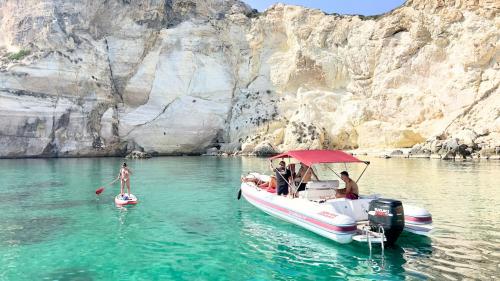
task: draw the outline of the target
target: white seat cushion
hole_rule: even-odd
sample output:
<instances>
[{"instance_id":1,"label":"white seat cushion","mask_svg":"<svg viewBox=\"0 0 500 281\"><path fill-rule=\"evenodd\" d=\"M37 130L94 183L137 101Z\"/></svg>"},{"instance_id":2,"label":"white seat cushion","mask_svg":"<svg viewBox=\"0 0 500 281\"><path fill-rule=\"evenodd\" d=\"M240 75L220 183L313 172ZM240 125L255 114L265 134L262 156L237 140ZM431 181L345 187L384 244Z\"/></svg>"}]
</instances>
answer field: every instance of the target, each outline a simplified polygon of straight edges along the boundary
<instances>
[{"instance_id":1,"label":"white seat cushion","mask_svg":"<svg viewBox=\"0 0 500 281\"><path fill-rule=\"evenodd\" d=\"M338 180L333 180L329 181L312 181L307 183L305 190L298 195L304 198L313 201L317 201L329 199L334 197L336 193L336 189L339 183Z\"/></svg>"},{"instance_id":2,"label":"white seat cushion","mask_svg":"<svg viewBox=\"0 0 500 281\"><path fill-rule=\"evenodd\" d=\"M310 190L314 189L316 190L333 189L337 189L339 186L339 181L337 180L329 180L327 181L312 181L308 182L306 186L306 190Z\"/></svg>"},{"instance_id":3,"label":"white seat cushion","mask_svg":"<svg viewBox=\"0 0 500 281\"><path fill-rule=\"evenodd\" d=\"M303 191L299 192L299 197L302 198L313 201L318 201L330 199L334 197L336 193L334 189L310 189Z\"/></svg>"}]
</instances>

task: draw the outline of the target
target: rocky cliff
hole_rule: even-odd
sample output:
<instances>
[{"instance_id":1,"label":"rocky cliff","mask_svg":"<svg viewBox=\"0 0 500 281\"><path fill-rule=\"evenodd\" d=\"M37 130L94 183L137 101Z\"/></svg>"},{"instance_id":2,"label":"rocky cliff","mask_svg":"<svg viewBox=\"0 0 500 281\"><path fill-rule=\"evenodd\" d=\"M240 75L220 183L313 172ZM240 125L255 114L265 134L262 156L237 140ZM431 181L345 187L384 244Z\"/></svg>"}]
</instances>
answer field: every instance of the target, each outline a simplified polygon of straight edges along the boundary
<instances>
[{"instance_id":1,"label":"rocky cliff","mask_svg":"<svg viewBox=\"0 0 500 281\"><path fill-rule=\"evenodd\" d=\"M500 146L499 2L492 0L460 1L425 0L411 1L389 13L376 17L328 15L320 11L278 4L260 14L237 0L74 0L0 0L0 157L122 155L132 150L141 150L153 154L203 153L211 146L229 152L240 150L259 153L294 148L359 148L414 147L415 153L428 153L425 149L450 151L443 144L451 139L473 150L493 151Z\"/></svg>"}]
</instances>

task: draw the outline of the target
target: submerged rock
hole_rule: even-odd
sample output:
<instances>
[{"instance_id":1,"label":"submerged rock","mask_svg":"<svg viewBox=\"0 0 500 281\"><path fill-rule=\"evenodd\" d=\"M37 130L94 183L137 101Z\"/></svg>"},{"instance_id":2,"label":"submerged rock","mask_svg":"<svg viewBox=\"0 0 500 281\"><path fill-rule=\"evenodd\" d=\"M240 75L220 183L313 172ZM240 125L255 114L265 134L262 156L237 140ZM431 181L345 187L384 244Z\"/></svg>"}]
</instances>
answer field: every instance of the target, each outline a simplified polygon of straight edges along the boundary
<instances>
[{"instance_id":1,"label":"submerged rock","mask_svg":"<svg viewBox=\"0 0 500 281\"><path fill-rule=\"evenodd\" d=\"M30 245L44 242L53 238L53 235L63 230L69 221L67 218L46 216L45 217L19 218L7 219L3 221L6 227L5 231L0 232L0 245L4 246L19 245Z\"/></svg>"}]
</instances>

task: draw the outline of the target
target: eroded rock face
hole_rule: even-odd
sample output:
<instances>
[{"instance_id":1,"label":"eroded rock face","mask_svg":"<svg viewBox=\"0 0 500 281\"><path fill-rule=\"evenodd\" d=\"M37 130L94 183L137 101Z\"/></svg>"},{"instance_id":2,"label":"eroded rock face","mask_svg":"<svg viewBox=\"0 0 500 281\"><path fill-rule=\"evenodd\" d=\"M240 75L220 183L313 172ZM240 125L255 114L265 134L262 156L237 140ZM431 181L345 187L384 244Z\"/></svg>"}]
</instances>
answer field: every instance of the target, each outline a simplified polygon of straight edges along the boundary
<instances>
[{"instance_id":1,"label":"eroded rock face","mask_svg":"<svg viewBox=\"0 0 500 281\"><path fill-rule=\"evenodd\" d=\"M390 13L377 18L326 16L318 11L279 5L267 11L265 16L254 21L249 37L253 54L252 67L255 82L249 85L250 91L261 93L266 90L273 92L278 120L256 128L256 133L245 141L257 142L278 140L275 144L282 150L293 148L361 148L410 147L438 134L448 138L465 128L471 128L477 131L499 132L496 123L500 122L499 57L499 27L498 3L480 0L477 4L447 1L412 1ZM245 99L251 104L248 108L259 108L261 100ZM314 126L312 131L297 130L297 124L307 127ZM237 124L242 117L236 116L231 124ZM239 127L230 132L240 136Z\"/></svg>"},{"instance_id":2,"label":"eroded rock face","mask_svg":"<svg viewBox=\"0 0 500 281\"><path fill-rule=\"evenodd\" d=\"M443 1L429 0L409 1L403 6L383 16L373 17L326 15L320 11L278 4L258 16L249 6L235 0L169 0L112 1L9 0L0 2L0 157L104 155L123 155L137 149L152 154L205 153L207 148L215 147L228 152L240 148L247 153L315 148L364 148L411 147L418 143L431 154L441 142L428 141L433 135L444 139L459 139L474 151L494 151L500 137L499 40L500 19L498 1ZM458 153L469 153L463 146Z\"/></svg>"},{"instance_id":3,"label":"eroded rock face","mask_svg":"<svg viewBox=\"0 0 500 281\"><path fill-rule=\"evenodd\" d=\"M236 71L239 54L239 46L229 41L245 42L245 25L252 10L243 3L236 1L157 1L153 0L133 1L87 1L26 0L0 2L0 54L2 58L0 66L0 157L104 155L121 155L138 148L151 153L200 153L217 138L224 129L231 109L233 92L239 79Z\"/></svg>"}]
</instances>

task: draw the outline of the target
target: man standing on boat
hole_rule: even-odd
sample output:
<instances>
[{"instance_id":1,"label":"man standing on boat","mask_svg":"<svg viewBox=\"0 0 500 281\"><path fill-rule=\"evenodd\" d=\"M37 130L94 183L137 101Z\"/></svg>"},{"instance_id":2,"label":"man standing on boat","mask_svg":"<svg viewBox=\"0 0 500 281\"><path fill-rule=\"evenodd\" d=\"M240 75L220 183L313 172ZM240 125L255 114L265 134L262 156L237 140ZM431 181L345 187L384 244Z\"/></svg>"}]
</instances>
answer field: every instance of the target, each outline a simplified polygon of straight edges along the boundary
<instances>
[{"instance_id":1,"label":"man standing on boat","mask_svg":"<svg viewBox=\"0 0 500 281\"><path fill-rule=\"evenodd\" d=\"M271 170L276 173L277 191L277 196L282 195L287 196L289 192L289 184L291 177L291 173L290 169L286 168L286 164L283 160L279 162L279 167L275 168L272 167L272 163L270 166Z\"/></svg>"},{"instance_id":2,"label":"man standing on boat","mask_svg":"<svg viewBox=\"0 0 500 281\"><path fill-rule=\"evenodd\" d=\"M121 184L120 195L123 196L124 191L124 187L126 184L128 192L128 193L130 197L131 192L130 187L130 176L132 173L130 169L128 168L126 163L123 163L121 168L117 179L120 179Z\"/></svg>"}]
</instances>

